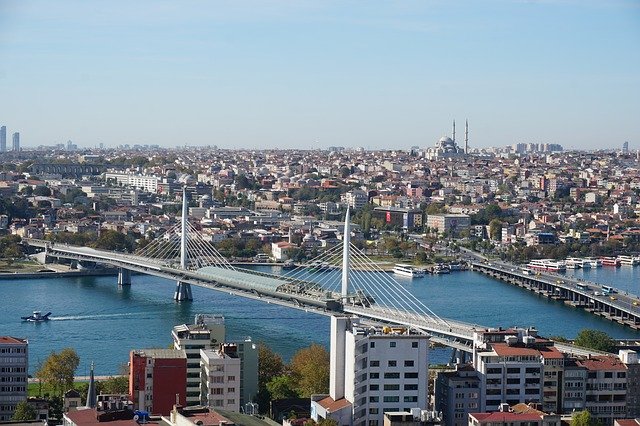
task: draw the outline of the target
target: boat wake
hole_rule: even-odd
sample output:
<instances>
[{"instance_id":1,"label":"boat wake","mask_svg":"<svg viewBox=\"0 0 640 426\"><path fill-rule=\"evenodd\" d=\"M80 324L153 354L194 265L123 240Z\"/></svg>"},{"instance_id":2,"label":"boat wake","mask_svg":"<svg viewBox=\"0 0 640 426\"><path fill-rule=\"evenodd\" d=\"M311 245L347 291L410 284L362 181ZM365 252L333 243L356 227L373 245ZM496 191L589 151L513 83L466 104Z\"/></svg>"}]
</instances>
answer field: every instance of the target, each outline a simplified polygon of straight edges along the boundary
<instances>
[{"instance_id":1,"label":"boat wake","mask_svg":"<svg viewBox=\"0 0 640 426\"><path fill-rule=\"evenodd\" d=\"M118 318L146 314L146 312L141 312L137 313L131 312L132 313L106 314L80 315L62 316L54 317L50 317L50 321L62 321L85 320L97 320L107 318Z\"/></svg>"}]
</instances>

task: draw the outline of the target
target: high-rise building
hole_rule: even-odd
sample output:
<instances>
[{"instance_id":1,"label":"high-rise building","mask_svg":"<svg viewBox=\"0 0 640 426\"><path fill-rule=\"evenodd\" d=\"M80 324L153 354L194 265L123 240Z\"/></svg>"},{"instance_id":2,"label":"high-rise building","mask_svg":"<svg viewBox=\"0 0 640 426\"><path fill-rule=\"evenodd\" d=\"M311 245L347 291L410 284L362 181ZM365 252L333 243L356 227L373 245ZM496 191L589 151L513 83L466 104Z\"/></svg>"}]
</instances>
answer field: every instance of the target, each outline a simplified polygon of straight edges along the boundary
<instances>
[{"instance_id":1,"label":"high-rise building","mask_svg":"<svg viewBox=\"0 0 640 426\"><path fill-rule=\"evenodd\" d=\"M197 405L201 403L201 380L200 376L201 368L201 350L218 350L221 344L225 343L225 332L224 317L218 315L198 314L195 318L195 324L191 325L182 324L173 328L172 335L175 349L181 349L185 351L187 359L187 405ZM243 406L254 399L258 391L258 346L248 337L243 340L230 342L235 345L240 363L239 386L239 404Z\"/></svg>"},{"instance_id":2,"label":"high-rise building","mask_svg":"<svg viewBox=\"0 0 640 426\"><path fill-rule=\"evenodd\" d=\"M1 126L0 129L0 152L6 152L7 149L6 144L7 141L6 136L6 126Z\"/></svg>"},{"instance_id":3,"label":"high-rise building","mask_svg":"<svg viewBox=\"0 0 640 426\"><path fill-rule=\"evenodd\" d=\"M313 395L312 400L312 417L316 421L329 418L335 420L340 424L352 424L356 426L383 426L385 412L410 411L414 409L426 410L428 395L428 356L429 336L403 327L388 327L378 328L361 326L357 320L343 317L331 317L330 395Z\"/></svg>"},{"instance_id":4,"label":"high-rise building","mask_svg":"<svg viewBox=\"0 0 640 426\"><path fill-rule=\"evenodd\" d=\"M176 402L184 406L186 402L186 391L187 359L184 350L166 349L147 349L143 350L134 350L130 352L129 387L129 395L136 409L143 410L153 414L168 415Z\"/></svg>"},{"instance_id":5,"label":"high-rise building","mask_svg":"<svg viewBox=\"0 0 640 426\"><path fill-rule=\"evenodd\" d=\"M628 154L629 152L629 142L627 141L626 140L623 144L622 150L623 154Z\"/></svg>"},{"instance_id":6,"label":"high-rise building","mask_svg":"<svg viewBox=\"0 0 640 426\"><path fill-rule=\"evenodd\" d=\"M20 151L20 136L19 132L15 132L14 134L13 132L12 140L13 144L12 147L13 151Z\"/></svg>"},{"instance_id":7,"label":"high-rise building","mask_svg":"<svg viewBox=\"0 0 640 426\"><path fill-rule=\"evenodd\" d=\"M28 341L25 339L21 339L3 335L0 339L0 374L0 382L3 384L0 387L0 421L6 421L11 420L17 404L27 399L28 371Z\"/></svg>"},{"instance_id":8,"label":"high-rise building","mask_svg":"<svg viewBox=\"0 0 640 426\"><path fill-rule=\"evenodd\" d=\"M224 317L217 315L198 314L195 318L195 324L191 325L186 324L175 326L172 331L172 336L174 343L174 349L185 351L187 360L187 374L186 405L200 405L200 350L204 350L217 349L221 343L225 342L225 332Z\"/></svg>"}]
</instances>

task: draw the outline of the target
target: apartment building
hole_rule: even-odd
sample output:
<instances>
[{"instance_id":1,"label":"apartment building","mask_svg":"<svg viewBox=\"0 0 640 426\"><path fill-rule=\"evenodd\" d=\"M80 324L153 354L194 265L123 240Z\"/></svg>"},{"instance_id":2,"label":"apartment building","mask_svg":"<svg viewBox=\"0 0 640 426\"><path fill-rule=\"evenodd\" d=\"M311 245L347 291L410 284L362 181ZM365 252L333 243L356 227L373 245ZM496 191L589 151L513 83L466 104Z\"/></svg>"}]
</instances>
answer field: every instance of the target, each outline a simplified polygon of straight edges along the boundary
<instances>
[{"instance_id":1,"label":"apartment building","mask_svg":"<svg viewBox=\"0 0 640 426\"><path fill-rule=\"evenodd\" d=\"M153 414L168 415L176 401L182 405L186 405L186 390L187 360L185 351L173 349L146 349L130 351L129 390L129 395L136 409L143 410Z\"/></svg>"},{"instance_id":2,"label":"apartment building","mask_svg":"<svg viewBox=\"0 0 640 426\"><path fill-rule=\"evenodd\" d=\"M17 404L27 399L28 371L28 340L7 336L0 336L0 343L0 421L6 421L11 420Z\"/></svg>"},{"instance_id":3,"label":"apartment building","mask_svg":"<svg viewBox=\"0 0 640 426\"><path fill-rule=\"evenodd\" d=\"M200 391L201 385L200 374L201 370L200 359L200 351L205 350L218 348L220 344L225 341L225 330L224 317L220 315L197 314L195 318L195 324L189 325L186 324L175 326L172 331L172 336L175 350L184 350L187 361L186 384L186 405L200 405Z\"/></svg>"},{"instance_id":4,"label":"apartment building","mask_svg":"<svg viewBox=\"0 0 640 426\"><path fill-rule=\"evenodd\" d=\"M428 396L428 355L429 337L416 331L401 327L395 328L387 327L379 328L361 325L357 319L331 317L331 361L330 394L312 398L312 417L317 421L323 418L335 419L340 425L351 424L357 426L383 426L385 412L409 411L413 408L426 409Z\"/></svg>"},{"instance_id":5,"label":"apartment building","mask_svg":"<svg viewBox=\"0 0 640 426\"><path fill-rule=\"evenodd\" d=\"M212 408L237 412L240 412L240 388L241 362L237 350L237 345L233 344L222 344L218 350L210 349L200 351L201 363L201 404Z\"/></svg>"},{"instance_id":6,"label":"apartment building","mask_svg":"<svg viewBox=\"0 0 640 426\"><path fill-rule=\"evenodd\" d=\"M480 391L480 382L479 373L469 364L462 365L458 364L455 371L449 371L438 373L436 378L435 387L435 410L442 413L442 420L446 426L466 426L468 423L468 413L479 411L481 398Z\"/></svg>"},{"instance_id":7,"label":"apartment building","mask_svg":"<svg viewBox=\"0 0 640 426\"><path fill-rule=\"evenodd\" d=\"M612 425L615 418L626 418L627 374L627 367L620 359L614 356L596 356L583 359L577 360L577 365L586 369L585 397L585 408L595 417L600 420L606 425Z\"/></svg>"},{"instance_id":8,"label":"apartment building","mask_svg":"<svg viewBox=\"0 0 640 426\"><path fill-rule=\"evenodd\" d=\"M436 229L438 233L448 232L453 235L457 235L461 231L467 229L471 226L471 220L469 215L463 214L431 214L427 216L426 226L432 229Z\"/></svg>"}]
</instances>

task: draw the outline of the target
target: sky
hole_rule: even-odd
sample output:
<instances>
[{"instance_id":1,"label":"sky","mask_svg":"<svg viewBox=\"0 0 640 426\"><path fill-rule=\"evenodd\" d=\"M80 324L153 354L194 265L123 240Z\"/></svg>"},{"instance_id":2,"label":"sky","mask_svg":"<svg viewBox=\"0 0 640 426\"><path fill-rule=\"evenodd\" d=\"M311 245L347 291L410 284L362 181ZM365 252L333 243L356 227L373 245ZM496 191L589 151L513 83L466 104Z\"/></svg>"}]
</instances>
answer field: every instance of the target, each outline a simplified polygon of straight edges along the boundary
<instances>
[{"instance_id":1,"label":"sky","mask_svg":"<svg viewBox=\"0 0 640 426\"><path fill-rule=\"evenodd\" d=\"M501 146L521 142L560 143L566 148L583 149L619 148L627 140L631 149L640 149L640 0L500 0L470 1L438 0L404 1L258 0L176 1L0 0L0 125L6 125L8 135L19 130L23 147L73 142L82 147L128 144L158 144L166 147L212 145L224 148L322 148L333 146L397 149L432 146L442 135L450 135L452 120L457 120L457 141L462 142L465 118L469 120L469 147Z\"/></svg>"}]
</instances>

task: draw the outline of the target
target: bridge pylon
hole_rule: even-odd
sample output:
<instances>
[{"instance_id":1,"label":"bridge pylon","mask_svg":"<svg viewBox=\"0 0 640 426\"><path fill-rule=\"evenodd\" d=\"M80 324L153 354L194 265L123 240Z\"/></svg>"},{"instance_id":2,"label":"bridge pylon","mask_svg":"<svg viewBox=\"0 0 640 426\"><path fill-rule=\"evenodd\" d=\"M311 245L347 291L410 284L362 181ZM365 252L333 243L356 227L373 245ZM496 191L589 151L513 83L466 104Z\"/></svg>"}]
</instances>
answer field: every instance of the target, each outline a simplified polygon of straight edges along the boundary
<instances>
[{"instance_id":1,"label":"bridge pylon","mask_svg":"<svg viewBox=\"0 0 640 426\"><path fill-rule=\"evenodd\" d=\"M131 285L131 271L125 268L119 268L118 271L118 287L129 286Z\"/></svg>"},{"instance_id":2,"label":"bridge pylon","mask_svg":"<svg viewBox=\"0 0 640 426\"><path fill-rule=\"evenodd\" d=\"M186 185L183 189L182 199L183 198L182 208L181 227L180 268L186 271L188 264L187 250L188 228L187 224L188 216L188 209L186 191ZM189 283L178 281L176 284L176 289L174 295L174 300L179 302L186 301L193 301L191 287Z\"/></svg>"}]
</instances>

